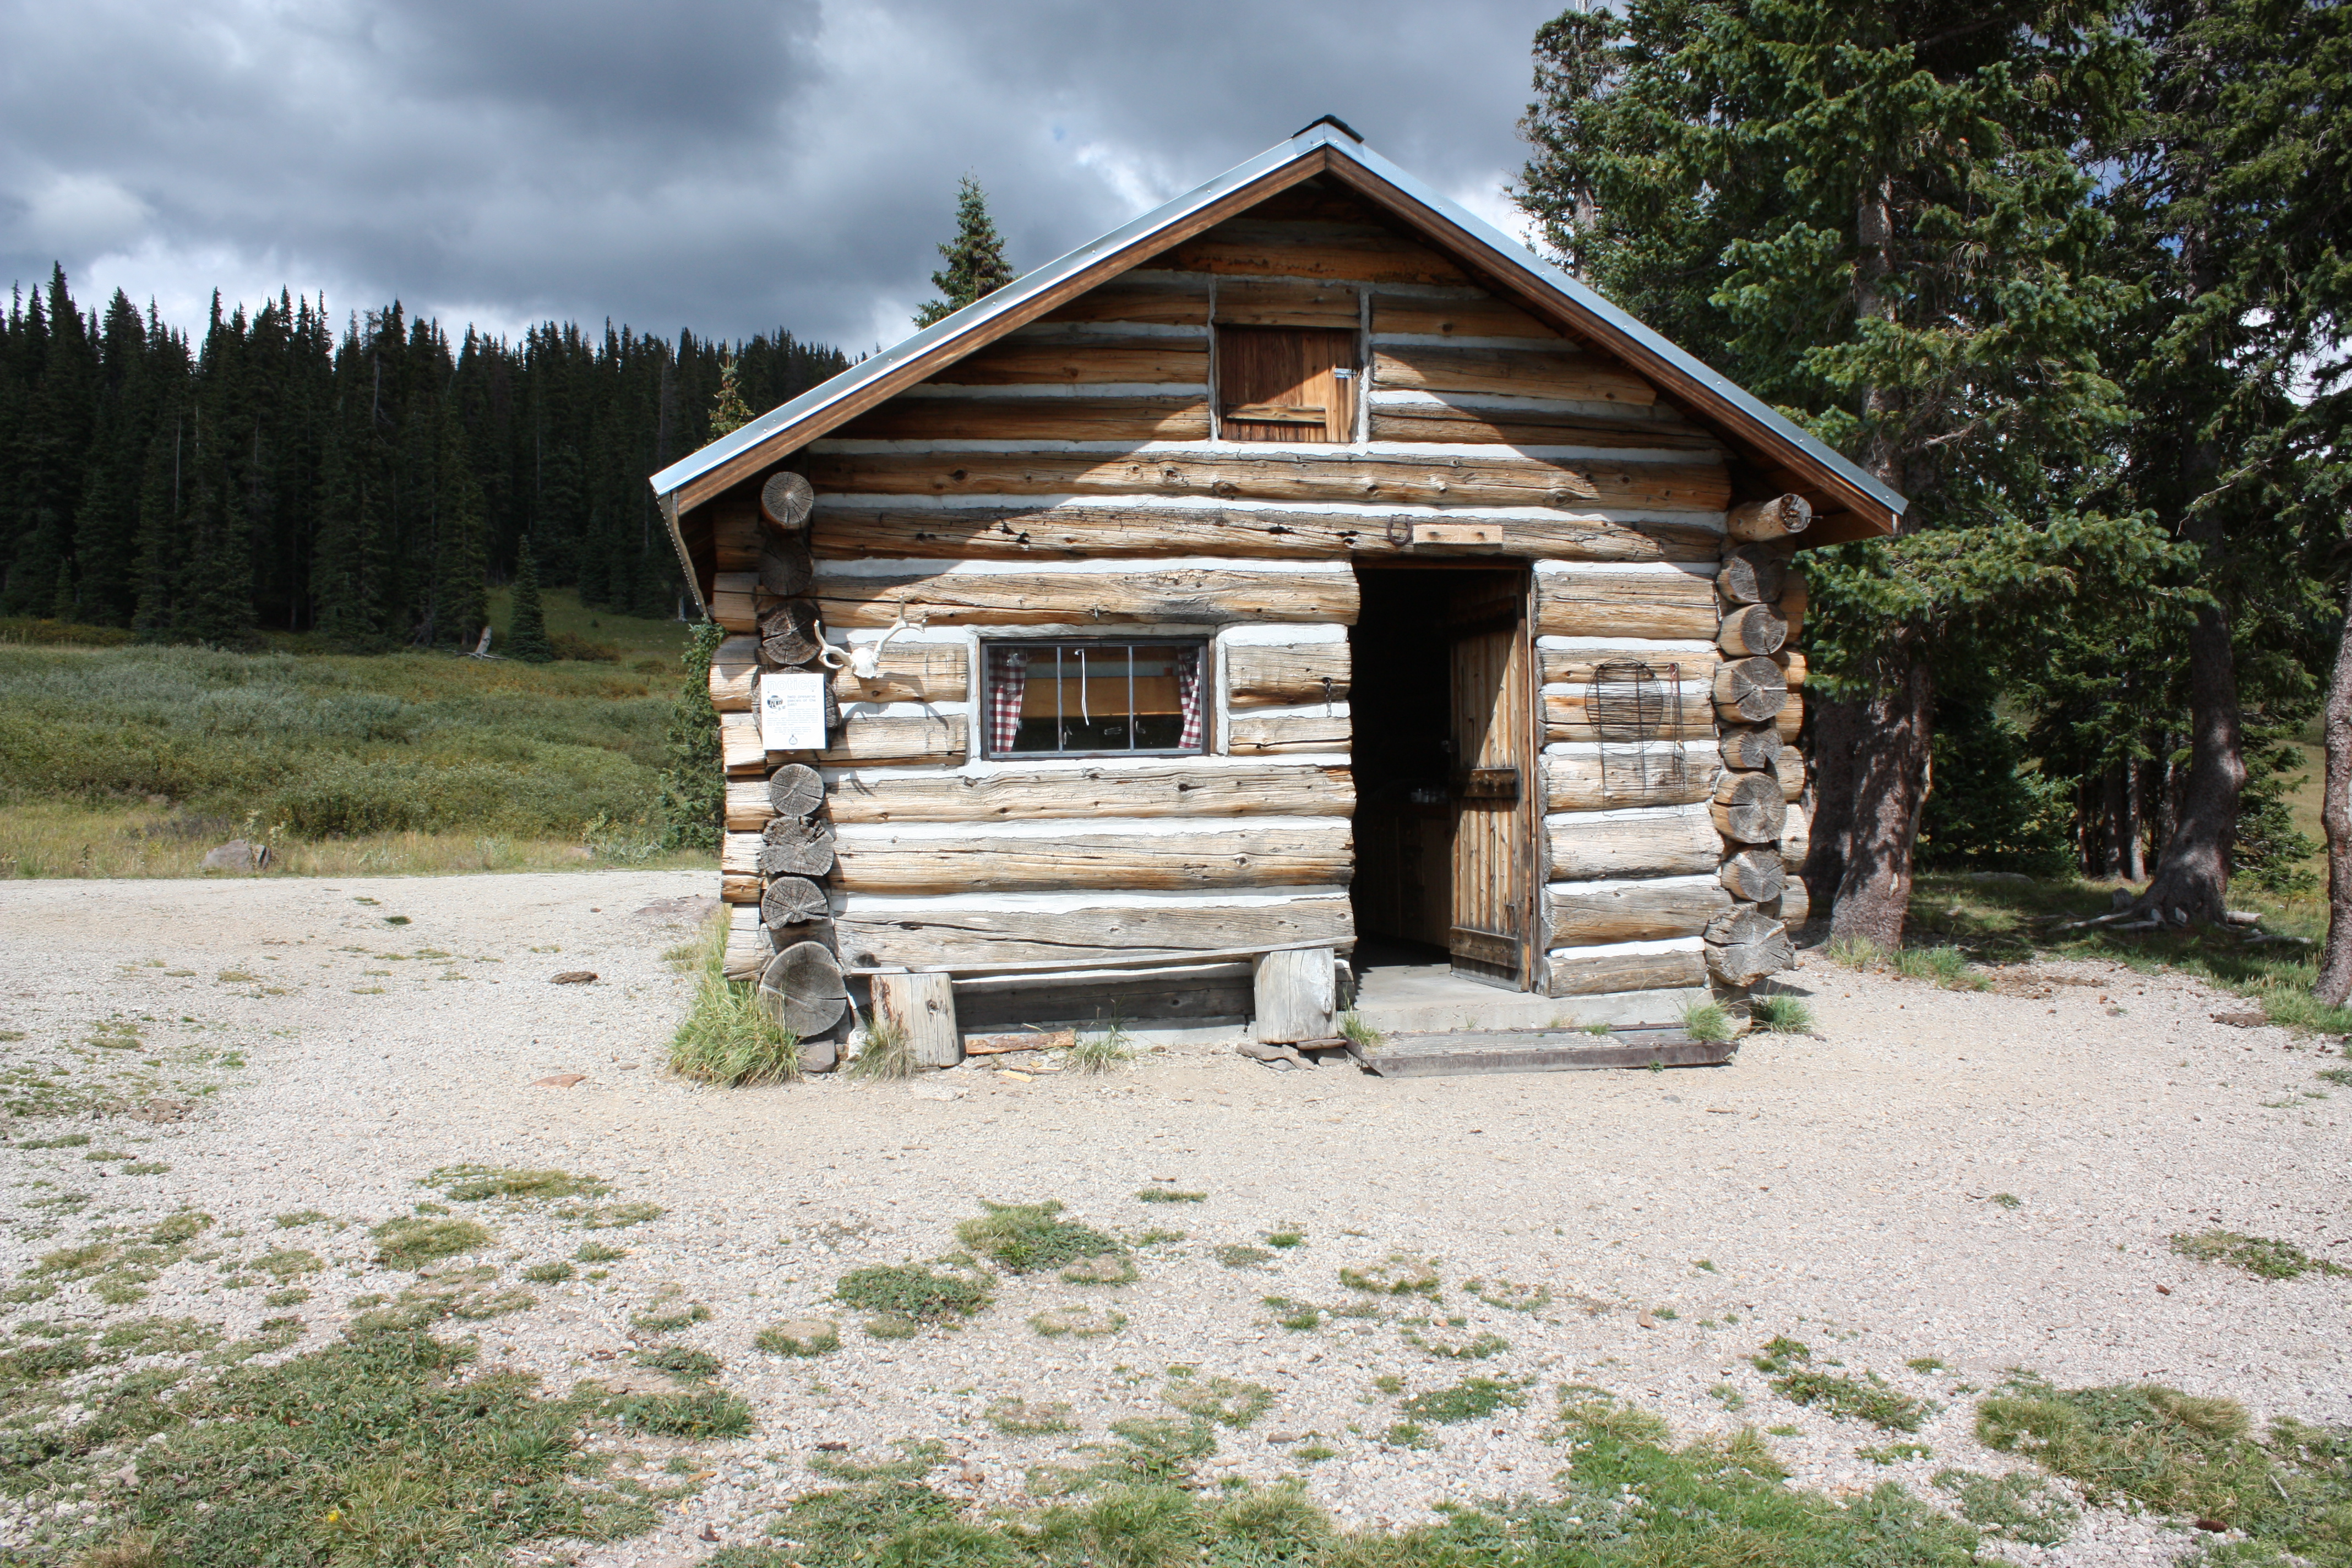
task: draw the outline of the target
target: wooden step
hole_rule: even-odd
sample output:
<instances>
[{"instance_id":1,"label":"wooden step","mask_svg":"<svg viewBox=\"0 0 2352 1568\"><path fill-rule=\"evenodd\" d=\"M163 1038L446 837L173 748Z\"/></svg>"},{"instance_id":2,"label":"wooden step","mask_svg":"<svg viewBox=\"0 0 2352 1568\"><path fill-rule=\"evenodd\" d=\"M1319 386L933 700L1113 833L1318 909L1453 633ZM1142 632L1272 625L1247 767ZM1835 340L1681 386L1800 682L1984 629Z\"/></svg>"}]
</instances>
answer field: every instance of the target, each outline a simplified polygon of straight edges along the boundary
<instances>
[{"instance_id":1,"label":"wooden step","mask_svg":"<svg viewBox=\"0 0 2352 1568\"><path fill-rule=\"evenodd\" d=\"M1624 1026L1603 1037L1584 1032L1550 1029L1386 1035L1370 1048L1349 1041L1349 1052L1370 1074L1388 1078L1723 1065L1736 1056L1737 1043L1692 1041L1679 1026Z\"/></svg>"}]
</instances>

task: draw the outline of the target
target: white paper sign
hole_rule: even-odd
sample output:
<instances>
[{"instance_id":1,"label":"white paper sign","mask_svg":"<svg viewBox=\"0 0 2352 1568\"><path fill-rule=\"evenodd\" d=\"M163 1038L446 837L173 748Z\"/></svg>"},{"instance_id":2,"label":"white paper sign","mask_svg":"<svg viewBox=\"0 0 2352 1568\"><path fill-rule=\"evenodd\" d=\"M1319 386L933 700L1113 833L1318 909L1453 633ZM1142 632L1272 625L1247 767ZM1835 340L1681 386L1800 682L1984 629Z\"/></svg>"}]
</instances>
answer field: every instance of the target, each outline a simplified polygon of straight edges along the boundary
<instances>
[{"instance_id":1,"label":"white paper sign","mask_svg":"<svg viewBox=\"0 0 2352 1568\"><path fill-rule=\"evenodd\" d=\"M760 678L759 714L763 748L769 752L822 750L826 744L824 693L827 677L806 672L769 672Z\"/></svg>"}]
</instances>

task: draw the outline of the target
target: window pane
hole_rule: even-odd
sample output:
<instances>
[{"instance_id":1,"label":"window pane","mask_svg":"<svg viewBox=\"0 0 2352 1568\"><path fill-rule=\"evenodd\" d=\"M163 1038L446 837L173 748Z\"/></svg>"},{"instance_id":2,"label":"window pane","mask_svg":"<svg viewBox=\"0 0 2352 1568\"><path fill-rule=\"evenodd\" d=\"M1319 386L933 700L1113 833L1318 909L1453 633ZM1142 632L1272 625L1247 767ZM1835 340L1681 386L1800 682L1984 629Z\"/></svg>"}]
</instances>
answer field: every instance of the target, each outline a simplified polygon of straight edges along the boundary
<instances>
[{"instance_id":1,"label":"window pane","mask_svg":"<svg viewBox=\"0 0 2352 1568\"><path fill-rule=\"evenodd\" d=\"M1188 739L1184 710L1186 682L1202 665L1202 649L1191 644L1044 643L993 647L987 667L992 683L990 711L1002 711L997 703L1016 704L1012 681L1020 680L1013 732L995 731L992 746L998 754L1200 750L1198 718Z\"/></svg>"}]
</instances>

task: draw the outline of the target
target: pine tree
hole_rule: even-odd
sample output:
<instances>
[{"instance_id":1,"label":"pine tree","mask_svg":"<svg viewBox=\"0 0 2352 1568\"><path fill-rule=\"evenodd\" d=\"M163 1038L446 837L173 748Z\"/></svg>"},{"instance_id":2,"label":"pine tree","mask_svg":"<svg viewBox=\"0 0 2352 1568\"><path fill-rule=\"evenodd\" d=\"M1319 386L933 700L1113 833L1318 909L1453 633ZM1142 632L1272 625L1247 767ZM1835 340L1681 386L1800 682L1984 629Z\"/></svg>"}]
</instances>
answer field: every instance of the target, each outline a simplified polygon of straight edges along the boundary
<instances>
[{"instance_id":1,"label":"pine tree","mask_svg":"<svg viewBox=\"0 0 2352 1568\"><path fill-rule=\"evenodd\" d=\"M719 747L719 718L709 691L709 668L724 630L707 619L691 627L689 645L681 658L686 670L667 730L668 758L664 769L659 808L668 826L668 837L675 847L717 849L723 823L724 777Z\"/></svg>"},{"instance_id":2,"label":"pine tree","mask_svg":"<svg viewBox=\"0 0 2352 1568\"><path fill-rule=\"evenodd\" d=\"M722 357L719 384L711 406L709 426L709 438L715 440L750 423L754 416L741 396L738 384L740 359L735 353Z\"/></svg>"},{"instance_id":3,"label":"pine tree","mask_svg":"<svg viewBox=\"0 0 2352 1568\"><path fill-rule=\"evenodd\" d=\"M541 597L539 574L532 538L527 535L520 543L513 589L509 627L505 652L509 658L534 662L547 662L556 656L546 631Z\"/></svg>"},{"instance_id":4,"label":"pine tree","mask_svg":"<svg viewBox=\"0 0 2352 1568\"><path fill-rule=\"evenodd\" d=\"M1005 286L1016 276L1004 258L1002 241L988 213L984 194L976 178L967 174L961 181L957 216L957 235L952 242L937 247L947 266L931 275L930 282L945 298L925 303L919 308L915 325L925 328Z\"/></svg>"},{"instance_id":5,"label":"pine tree","mask_svg":"<svg viewBox=\"0 0 2352 1568\"><path fill-rule=\"evenodd\" d=\"M435 552L427 622L428 641L472 647L486 623L487 563L482 490L472 470L468 445L453 406L454 399L444 399L438 417L435 511Z\"/></svg>"}]
</instances>

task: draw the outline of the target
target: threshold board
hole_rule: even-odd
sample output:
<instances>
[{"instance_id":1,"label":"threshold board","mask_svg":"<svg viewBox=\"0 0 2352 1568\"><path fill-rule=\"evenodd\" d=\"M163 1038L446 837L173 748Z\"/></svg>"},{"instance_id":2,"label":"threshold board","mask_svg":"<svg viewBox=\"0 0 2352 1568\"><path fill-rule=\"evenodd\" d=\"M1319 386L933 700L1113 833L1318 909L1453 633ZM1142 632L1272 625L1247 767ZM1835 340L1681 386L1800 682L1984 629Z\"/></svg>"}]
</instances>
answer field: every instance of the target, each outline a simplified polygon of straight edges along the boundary
<instances>
[{"instance_id":1,"label":"threshold board","mask_svg":"<svg viewBox=\"0 0 2352 1568\"><path fill-rule=\"evenodd\" d=\"M1554 1030L1482 1031L1390 1035L1368 1048L1350 1040L1349 1053L1367 1072L1385 1078L1709 1066L1727 1064L1737 1053L1737 1043L1692 1041L1679 1026L1616 1028L1605 1037L1583 1031Z\"/></svg>"}]
</instances>

